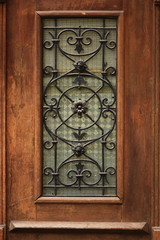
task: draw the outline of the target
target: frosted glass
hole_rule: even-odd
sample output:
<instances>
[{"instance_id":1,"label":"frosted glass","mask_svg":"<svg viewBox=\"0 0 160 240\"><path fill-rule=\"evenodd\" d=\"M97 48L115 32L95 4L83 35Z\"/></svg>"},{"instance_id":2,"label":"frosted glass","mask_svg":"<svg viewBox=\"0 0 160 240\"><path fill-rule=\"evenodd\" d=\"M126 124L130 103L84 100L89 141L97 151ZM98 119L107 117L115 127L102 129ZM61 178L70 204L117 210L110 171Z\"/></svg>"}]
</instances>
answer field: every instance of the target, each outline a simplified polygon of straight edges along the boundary
<instances>
[{"instance_id":1,"label":"frosted glass","mask_svg":"<svg viewBox=\"0 0 160 240\"><path fill-rule=\"evenodd\" d=\"M117 183L116 170L117 155L116 152L116 77L117 73L116 69L117 65L117 18L47 18L43 20L43 196L94 196L98 197L116 196L116 187Z\"/></svg>"}]
</instances>

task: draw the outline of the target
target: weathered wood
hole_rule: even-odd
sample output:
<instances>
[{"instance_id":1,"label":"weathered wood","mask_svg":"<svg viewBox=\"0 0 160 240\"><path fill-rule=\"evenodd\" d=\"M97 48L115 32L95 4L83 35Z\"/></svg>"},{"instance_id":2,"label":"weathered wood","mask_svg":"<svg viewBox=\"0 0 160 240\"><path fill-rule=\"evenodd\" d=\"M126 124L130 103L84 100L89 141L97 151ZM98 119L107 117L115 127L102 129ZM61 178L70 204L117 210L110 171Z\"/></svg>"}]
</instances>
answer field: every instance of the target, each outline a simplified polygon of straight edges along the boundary
<instances>
[{"instance_id":1,"label":"weathered wood","mask_svg":"<svg viewBox=\"0 0 160 240\"><path fill-rule=\"evenodd\" d=\"M36 216L34 201L34 162L36 157L35 150L35 88L34 84L35 78L35 0L25 1L27 0L14 0L7 2L7 14L8 18L7 25L7 33L8 37L7 42L7 70L8 80L7 89L7 178L7 199L8 219L35 220Z\"/></svg>"},{"instance_id":2,"label":"weathered wood","mask_svg":"<svg viewBox=\"0 0 160 240\"><path fill-rule=\"evenodd\" d=\"M113 240L119 240L120 235L121 237L121 239L130 240L149 240L149 235L145 233L137 232L124 232L116 233L101 231L103 232L97 231L99 232L94 232L93 230L89 231L81 231L77 230L67 231L67 235L65 230L63 231L54 231L54 234L51 230L49 233L48 229L46 232L42 230L40 234L39 231L29 232L31 231L25 231L25 234L22 233L24 232L10 232L10 235L13 237L10 239L15 240L32 240L33 238L37 240L63 240L79 240L83 239L90 240L102 240L106 239Z\"/></svg>"},{"instance_id":3,"label":"weathered wood","mask_svg":"<svg viewBox=\"0 0 160 240\"><path fill-rule=\"evenodd\" d=\"M23 230L102 230L118 232L129 231L137 231L148 232L148 224L144 222L140 222L136 223L132 222L62 222L55 222L45 221L47 222L41 221L11 221L9 228L10 231Z\"/></svg>"},{"instance_id":4,"label":"weathered wood","mask_svg":"<svg viewBox=\"0 0 160 240\"><path fill-rule=\"evenodd\" d=\"M122 207L122 217L123 221L144 221L144 219L151 219L151 200L152 164L154 160L154 124L153 126L154 118L154 98L155 94L154 89L153 56L153 44L154 40L153 35L153 13L152 8L153 2L149 0L141 0L143 1L135 0L124 0L125 20L125 65L125 114L124 118L125 126L124 136L125 140L124 149L124 166L125 172L124 189L124 203Z\"/></svg>"},{"instance_id":5,"label":"weathered wood","mask_svg":"<svg viewBox=\"0 0 160 240\"><path fill-rule=\"evenodd\" d=\"M155 7L154 25L155 39L154 48L155 46L154 53L154 57L155 56L154 60L155 80L155 120L154 124L155 130L155 155L153 167L153 187L152 210L153 220L152 222L153 226L160 226L160 146L160 96L160 9L159 7Z\"/></svg>"},{"instance_id":6,"label":"weathered wood","mask_svg":"<svg viewBox=\"0 0 160 240\"><path fill-rule=\"evenodd\" d=\"M73 204L73 203L77 204L81 204L88 203L86 204L100 203L115 204L122 204L122 200L120 198L116 197L105 198L103 197L97 198L99 197L78 197L80 198L74 197L44 197L40 197L34 202L39 203L53 203L51 204L55 203L64 204L64 203Z\"/></svg>"},{"instance_id":7,"label":"weathered wood","mask_svg":"<svg viewBox=\"0 0 160 240\"><path fill-rule=\"evenodd\" d=\"M104 17L111 16L119 16L123 14L125 12L121 11L86 11L88 10L82 11L83 10L79 11L78 10L76 11L37 11L37 14L41 16L42 17L66 17L64 16L69 17L67 16L80 17L84 16L97 17L95 16L99 17L106 16Z\"/></svg>"},{"instance_id":8,"label":"weathered wood","mask_svg":"<svg viewBox=\"0 0 160 240\"><path fill-rule=\"evenodd\" d=\"M41 28L42 30L41 20L40 16L36 13L36 24L35 29L36 27L35 33L36 31L36 50L35 48L36 54L35 58L36 64L35 62L36 68L36 76L34 80L35 92L35 123L36 121L35 128L35 149L36 155L34 167L35 171L34 187L34 198L36 199L42 196L42 183L43 181L41 168L42 170L42 138L43 134L42 125L42 106L41 108L42 100L42 73L41 69L43 68L42 61L42 53L41 49L43 48L42 43L42 33Z\"/></svg>"},{"instance_id":9,"label":"weathered wood","mask_svg":"<svg viewBox=\"0 0 160 240\"><path fill-rule=\"evenodd\" d=\"M5 226L4 225L0 225L0 240L6 240L5 231Z\"/></svg>"},{"instance_id":10,"label":"weathered wood","mask_svg":"<svg viewBox=\"0 0 160 240\"><path fill-rule=\"evenodd\" d=\"M54 5L52 0L48 0L44 2L43 0L38 0L37 3L37 10L41 11L46 10L44 11L61 10L97 10L121 10L123 7L123 0L114 0L110 1L106 0L83 0L79 1L75 0L68 0L62 3L61 1L56 1L55 0Z\"/></svg>"},{"instance_id":11,"label":"weathered wood","mask_svg":"<svg viewBox=\"0 0 160 240\"><path fill-rule=\"evenodd\" d=\"M72 221L75 225L69 230L82 229L81 222L87 230L86 222L95 222L93 227L101 228L99 223L104 221L111 222L112 229L115 221L119 224L126 222L147 222L151 228L151 200L153 191L152 187L152 168L155 158L154 145L159 143L159 118L156 119L158 128L154 128L155 120L155 87L153 70L154 66L153 60L154 56L153 15L153 0L115 0L111 1L105 0L63 0L59 1L51 0L20 0L8 0L8 27L7 34L8 38L7 65L8 72L7 97L7 147L7 173L8 179L7 183L8 209L8 221L15 220L33 221L35 229L40 229L39 221L47 221L47 226L50 221L59 221L64 234L48 234L40 232L28 235L23 230L29 228L14 221L12 223L13 233L8 231L8 240L28 239L33 240L37 239L42 240L81 239L82 236L71 232L66 234L65 229L69 229L68 223L62 221ZM117 10L124 11L124 43L117 46L121 56L118 60L118 76L120 71L121 79L118 83L121 89L119 94L123 94L123 108L124 114L121 120L125 125L121 132L124 142L118 152L124 150L123 166L124 172L124 199L112 198L108 202L104 199L70 199L60 198L52 199L40 198L35 201L41 194L40 188L41 184L41 157L40 150L41 146L40 131L40 107L41 75L39 70L41 66L41 47L37 48L35 35L37 34L38 46L40 41L39 32L35 24L35 15L36 11L44 16L52 16L54 10L57 17L64 9L63 16L72 17L78 16L80 9L82 18L88 10L91 16L105 16L102 11L107 11L110 16L115 16ZM133 233L123 229L121 224L121 234L99 234L86 233L85 240L101 239L120 240L124 239L131 240L148 240L152 238L150 234ZM155 166L157 166L154 188L157 188L155 210L159 209L159 182L159 161L157 157ZM123 42L121 33L123 29L122 27L117 37ZM155 134L157 130L158 135L157 142L155 142ZM121 180L123 176L121 171L119 176ZM59 225L53 226L59 230ZM140 229L145 230L146 225ZM157 60L156 68L159 68ZM160 88L157 82L156 88ZM22 229L19 233L16 229ZM157 37L157 45L159 41Z\"/></svg>"},{"instance_id":12,"label":"weathered wood","mask_svg":"<svg viewBox=\"0 0 160 240\"><path fill-rule=\"evenodd\" d=\"M6 6L0 4L0 240L4 240L4 235L5 233L4 226L6 223Z\"/></svg>"},{"instance_id":13,"label":"weathered wood","mask_svg":"<svg viewBox=\"0 0 160 240\"><path fill-rule=\"evenodd\" d=\"M154 31L155 35L154 50L154 64L153 62L155 73L155 120L154 124L155 130L155 156L153 164L153 188L152 207L152 225L155 226L160 226L160 173L160 147L159 149L160 141L160 93L159 89L160 89L160 46L160 8L156 6L160 5L160 1L158 0L159 1L154 1L155 5L156 5L154 10ZM156 234L152 233L154 234L156 239L159 239L158 236L160 237L159 233L159 229L160 228L157 227L153 228Z\"/></svg>"},{"instance_id":14,"label":"weathered wood","mask_svg":"<svg viewBox=\"0 0 160 240\"><path fill-rule=\"evenodd\" d=\"M46 204L42 203L40 204L36 204L37 210L37 220L42 221L78 221L76 222L88 221L92 222L93 221L104 222L102 221L108 222L112 221L116 222L120 222L121 220L121 205L119 204L94 203L90 204L86 203L81 204L73 203L66 203L62 204L56 203L52 204L44 203Z\"/></svg>"},{"instance_id":15,"label":"weathered wood","mask_svg":"<svg viewBox=\"0 0 160 240\"><path fill-rule=\"evenodd\" d=\"M42 186L41 159L43 159L42 155L41 142L42 131L41 124L41 119L40 121L42 115L41 110L41 88L40 90L42 78L41 74L42 64L41 59L43 53L38 50L42 48L42 42L41 35L42 37L41 27L41 23L42 17L52 17L59 16L63 17L67 16L82 17L82 16L89 17L107 17L114 16L118 18L118 39L117 43L118 47L117 55L118 61L117 59L118 71L117 82L121 84L117 84L117 135L117 193L117 197L115 203L122 202L123 196L123 150L124 140L123 136L124 128L124 71L124 57L123 53L124 43L123 39L124 31L124 20L123 16L124 12L122 11L37 11L36 18L36 25L37 45L36 43L37 51L37 70L35 86L36 86L36 108L35 113L36 111L35 119L36 117L36 127L35 125L36 131L35 130L36 146L35 144L36 150L37 155L35 167L37 177L35 182L36 196L37 199L41 194ZM112 202L116 198L112 198L100 197L102 198L77 198L79 203L82 199L82 202L100 202L100 201L108 203ZM61 199L61 203L63 200L60 198L53 198L52 202L57 201L57 199ZM65 201L70 202L71 198L69 196L68 200L63 198ZM78 202L75 199L74 198L74 202ZM73 203L73 197L71 202Z\"/></svg>"},{"instance_id":16,"label":"weathered wood","mask_svg":"<svg viewBox=\"0 0 160 240\"><path fill-rule=\"evenodd\" d=\"M152 240L159 240L160 238L160 227L153 227L152 230Z\"/></svg>"}]
</instances>

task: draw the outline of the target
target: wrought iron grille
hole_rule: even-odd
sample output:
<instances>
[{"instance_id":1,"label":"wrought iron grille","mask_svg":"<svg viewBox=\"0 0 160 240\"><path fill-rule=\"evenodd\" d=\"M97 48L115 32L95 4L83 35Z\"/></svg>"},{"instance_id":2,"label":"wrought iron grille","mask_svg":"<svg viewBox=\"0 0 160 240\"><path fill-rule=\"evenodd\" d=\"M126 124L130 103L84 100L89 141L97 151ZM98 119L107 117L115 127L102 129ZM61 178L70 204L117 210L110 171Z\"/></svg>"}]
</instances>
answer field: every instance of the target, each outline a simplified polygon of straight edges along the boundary
<instances>
[{"instance_id":1,"label":"wrought iron grille","mask_svg":"<svg viewBox=\"0 0 160 240\"><path fill-rule=\"evenodd\" d=\"M117 45L117 18L51 18L43 20L43 196L116 196L116 93L116 67Z\"/></svg>"}]
</instances>

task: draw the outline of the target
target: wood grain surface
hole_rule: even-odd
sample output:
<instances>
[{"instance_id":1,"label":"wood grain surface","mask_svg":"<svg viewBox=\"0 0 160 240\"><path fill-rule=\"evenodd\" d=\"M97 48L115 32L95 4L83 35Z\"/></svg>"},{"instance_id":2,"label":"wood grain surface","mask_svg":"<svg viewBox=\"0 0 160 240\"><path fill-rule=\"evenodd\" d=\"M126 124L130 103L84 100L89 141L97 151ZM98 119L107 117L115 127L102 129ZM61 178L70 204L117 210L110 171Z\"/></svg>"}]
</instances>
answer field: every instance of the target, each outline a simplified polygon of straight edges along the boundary
<instances>
[{"instance_id":1,"label":"wood grain surface","mask_svg":"<svg viewBox=\"0 0 160 240\"><path fill-rule=\"evenodd\" d=\"M4 240L5 236L6 215L6 8L5 4L0 4L0 240Z\"/></svg>"},{"instance_id":2,"label":"wood grain surface","mask_svg":"<svg viewBox=\"0 0 160 240\"><path fill-rule=\"evenodd\" d=\"M47 222L41 221L11 221L9 228L10 231L19 231L28 230L32 231L37 230L61 230L59 231L68 230L89 230L104 231L104 230L108 232L116 232L133 231L148 232L148 224L144 222L136 222L138 223L130 222L103 222L57 222L45 221Z\"/></svg>"},{"instance_id":3,"label":"wood grain surface","mask_svg":"<svg viewBox=\"0 0 160 240\"><path fill-rule=\"evenodd\" d=\"M44 233L16 232L7 232L7 240L53 240L70 240L74 239L78 240L83 238L89 240L107 239L114 240L150 240L153 235L155 240L160 239L159 230L153 229L152 234L136 233L131 232L119 234L99 233L95 234L82 232L78 234L74 231L66 234L65 228L69 228L68 221L72 222L72 230L86 228L85 222L91 222L90 228L114 228L114 222L123 229L131 228L146 229L142 223L147 223L150 230L153 226L160 225L160 203L159 191L160 187L159 162L159 145L160 141L159 126L159 109L160 105L159 98L159 84L160 76L159 72L160 54L159 48L160 36L159 30L160 18L160 10L158 6L153 7L153 0L83 0L79 1L75 0L45 0L20 0L7 0L7 66L5 66L5 38L3 33L5 24L4 17L4 4L0 4L0 50L2 63L0 69L0 86L1 128L0 169L0 210L0 224L3 224L5 219L5 153L7 153L7 230L11 222L12 229L39 228L47 228L46 221L59 222L63 231L59 233ZM123 98L123 117L124 127L121 133L124 140L122 145L123 157L123 170L121 176L124 194L123 201L116 201L106 202L100 199L91 203L80 199L69 202L60 199L55 201L39 198L41 193L36 186L40 186L41 164L40 160L41 156L39 147L41 143L40 132L41 125L39 110L41 103L40 87L41 75L39 71L39 63L35 56L41 57L41 49L37 47L37 35L36 12L43 12L49 16L52 11L69 11L72 16L76 15L79 10L93 11L92 16L100 10L99 15L104 11L110 11L110 15L114 15L116 10L124 13L123 26L123 44L119 47L122 52L120 62L123 73L121 78L123 83L123 89L121 93ZM5 69L7 69L7 103L6 107L7 121L5 123ZM2 228L0 234L0 240L4 238ZM125 222L138 224L129 226ZM7 152L4 146L7 138ZM104 222L111 222L107 227ZM53 226L58 229L58 224ZM24 220L26 225L21 224ZM155 1L157 5L160 1Z\"/></svg>"}]
</instances>

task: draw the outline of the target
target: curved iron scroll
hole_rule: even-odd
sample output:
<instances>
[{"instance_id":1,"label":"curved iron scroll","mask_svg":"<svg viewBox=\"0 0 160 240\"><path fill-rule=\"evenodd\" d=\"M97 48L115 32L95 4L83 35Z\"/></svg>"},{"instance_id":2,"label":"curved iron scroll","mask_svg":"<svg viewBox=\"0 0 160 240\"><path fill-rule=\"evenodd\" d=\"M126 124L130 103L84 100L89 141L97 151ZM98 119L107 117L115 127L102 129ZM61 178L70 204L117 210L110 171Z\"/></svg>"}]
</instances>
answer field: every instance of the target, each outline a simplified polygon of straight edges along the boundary
<instances>
[{"instance_id":1,"label":"curved iron scroll","mask_svg":"<svg viewBox=\"0 0 160 240\"><path fill-rule=\"evenodd\" d=\"M43 31L44 35L43 42L43 77L43 143L43 188L45 196L116 196L116 93L116 60L112 66L113 58L116 58L117 38L117 28L115 23L113 26L107 26L107 19L98 19L99 26L92 26L92 22L88 23L90 19L83 20L81 26L75 24L73 18L69 27L60 24L62 19L56 19L49 20L49 26L44 22ZM67 188L69 192L61 190ZM50 62L45 56L49 56ZM81 25L81 19L79 21Z\"/></svg>"}]
</instances>

